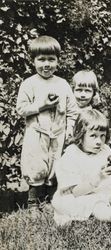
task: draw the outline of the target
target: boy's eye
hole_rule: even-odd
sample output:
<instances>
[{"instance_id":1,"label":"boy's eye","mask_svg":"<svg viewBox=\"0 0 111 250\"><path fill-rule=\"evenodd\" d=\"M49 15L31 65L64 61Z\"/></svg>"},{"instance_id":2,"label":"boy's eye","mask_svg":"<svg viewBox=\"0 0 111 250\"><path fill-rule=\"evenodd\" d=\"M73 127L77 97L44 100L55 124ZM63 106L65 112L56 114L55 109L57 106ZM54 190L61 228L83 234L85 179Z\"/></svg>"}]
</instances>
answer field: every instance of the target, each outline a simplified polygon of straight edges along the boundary
<instances>
[{"instance_id":1,"label":"boy's eye","mask_svg":"<svg viewBox=\"0 0 111 250\"><path fill-rule=\"evenodd\" d=\"M54 59L56 58L50 57L46 59L45 57L41 57L36 60L41 61L46 61L46 60L51 62L56 60Z\"/></svg>"},{"instance_id":2,"label":"boy's eye","mask_svg":"<svg viewBox=\"0 0 111 250\"><path fill-rule=\"evenodd\" d=\"M47 60L51 61L55 61L55 58L51 57Z\"/></svg>"},{"instance_id":3,"label":"boy's eye","mask_svg":"<svg viewBox=\"0 0 111 250\"><path fill-rule=\"evenodd\" d=\"M45 58L44 57L40 57L39 59L38 57L38 61L45 61Z\"/></svg>"}]
</instances>

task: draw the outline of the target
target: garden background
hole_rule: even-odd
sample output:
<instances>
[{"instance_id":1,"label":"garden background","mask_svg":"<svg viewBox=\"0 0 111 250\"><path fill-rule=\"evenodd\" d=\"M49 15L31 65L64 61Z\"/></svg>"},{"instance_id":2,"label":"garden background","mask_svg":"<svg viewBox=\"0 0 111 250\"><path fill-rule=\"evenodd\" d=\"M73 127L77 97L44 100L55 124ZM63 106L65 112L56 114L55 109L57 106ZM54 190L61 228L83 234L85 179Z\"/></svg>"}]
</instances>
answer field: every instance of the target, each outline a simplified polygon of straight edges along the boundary
<instances>
[{"instance_id":1,"label":"garden background","mask_svg":"<svg viewBox=\"0 0 111 250\"><path fill-rule=\"evenodd\" d=\"M111 4L110 0L46 0L35 0L31 1L27 0L1 0L0 5L0 25L1 29L0 38L0 61L1 67L0 74L0 96L1 126L1 138L0 147L1 155L0 178L0 187L5 190L7 182L19 181L20 177L20 157L24 126L24 120L18 116L15 109L18 91L20 85L23 80L35 73L35 70L28 51L28 47L31 40L40 35L49 35L55 37L60 42L62 49L60 63L57 74L66 79L72 85L71 78L78 70L87 68L89 69L93 69L97 76L102 100L103 110L111 121Z\"/></svg>"}]
</instances>

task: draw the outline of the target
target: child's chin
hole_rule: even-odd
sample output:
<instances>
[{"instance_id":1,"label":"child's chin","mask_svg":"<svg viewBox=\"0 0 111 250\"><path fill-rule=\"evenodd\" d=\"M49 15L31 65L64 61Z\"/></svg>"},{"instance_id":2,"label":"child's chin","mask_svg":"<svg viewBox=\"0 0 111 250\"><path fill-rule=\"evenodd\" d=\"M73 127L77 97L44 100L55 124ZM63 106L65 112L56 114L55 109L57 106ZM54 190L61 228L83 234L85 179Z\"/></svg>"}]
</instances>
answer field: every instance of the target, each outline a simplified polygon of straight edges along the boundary
<instances>
[{"instance_id":1,"label":"child's chin","mask_svg":"<svg viewBox=\"0 0 111 250\"><path fill-rule=\"evenodd\" d=\"M86 150L84 151L88 154L98 154L100 151L100 149L93 149L91 150Z\"/></svg>"},{"instance_id":2,"label":"child's chin","mask_svg":"<svg viewBox=\"0 0 111 250\"><path fill-rule=\"evenodd\" d=\"M94 149L92 153L94 154L98 154L99 153L101 149L100 148L98 149Z\"/></svg>"}]
</instances>

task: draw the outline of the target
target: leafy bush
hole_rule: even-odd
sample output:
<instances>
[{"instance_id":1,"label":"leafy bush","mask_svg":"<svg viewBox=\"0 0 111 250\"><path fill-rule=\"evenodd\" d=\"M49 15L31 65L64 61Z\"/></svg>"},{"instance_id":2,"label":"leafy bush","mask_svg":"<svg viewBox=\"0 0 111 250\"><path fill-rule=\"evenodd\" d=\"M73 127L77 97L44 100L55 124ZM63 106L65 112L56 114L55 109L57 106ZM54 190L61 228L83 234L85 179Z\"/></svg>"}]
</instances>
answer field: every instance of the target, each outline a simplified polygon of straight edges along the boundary
<instances>
[{"instance_id":1,"label":"leafy bush","mask_svg":"<svg viewBox=\"0 0 111 250\"><path fill-rule=\"evenodd\" d=\"M1 2L0 15L0 24L1 28L0 39L1 51L0 56L1 70L0 81L1 91L0 95L1 99L0 109L2 113L1 118L2 127L1 132L2 138L0 148L2 153L1 162L1 185L6 184L7 180L13 181L11 180L21 175L20 174L20 158L22 139L24 127L24 120L18 116L15 110L17 95L20 84L23 80L35 72L33 65L28 52L28 46L31 40L37 36L45 34L53 36L60 42L62 48L60 64L57 74L67 79L71 85L72 75L79 70L85 68L93 69L97 75L101 90L101 95L104 101L105 109L108 109L110 120L111 118L110 110L111 108L111 99L110 95L111 91L111 74L110 70L111 64L111 14L110 9L111 5L110 0L83 0L69 1L65 0L29 1L23 1L11 0L12 1L2 0Z\"/></svg>"}]
</instances>

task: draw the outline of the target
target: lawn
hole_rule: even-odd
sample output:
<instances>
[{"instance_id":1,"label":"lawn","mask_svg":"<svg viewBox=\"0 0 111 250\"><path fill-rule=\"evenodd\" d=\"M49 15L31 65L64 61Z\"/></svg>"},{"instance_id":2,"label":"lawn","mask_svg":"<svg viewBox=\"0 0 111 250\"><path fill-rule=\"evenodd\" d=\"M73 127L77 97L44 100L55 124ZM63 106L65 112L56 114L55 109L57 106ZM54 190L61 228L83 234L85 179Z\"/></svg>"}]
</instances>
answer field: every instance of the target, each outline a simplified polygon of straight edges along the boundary
<instances>
[{"instance_id":1,"label":"lawn","mask_svg":"<svg viewBox=\"0 0 111 250\"><path fill-rule=\"evenodd\" d=\"M102 222L95 220L92 216L88 221L82 222L72 222L72 224L68 226L61 227L56 225L53 219L53 210L50 204L45 204L41 211L37 208L24 209L20 209L16 212L13 212L9 214L4 214L0 220L0 250L81 250L97 250L101 249L102 250L111 249L111 223Z\"/></svg>"}]
</instances>

